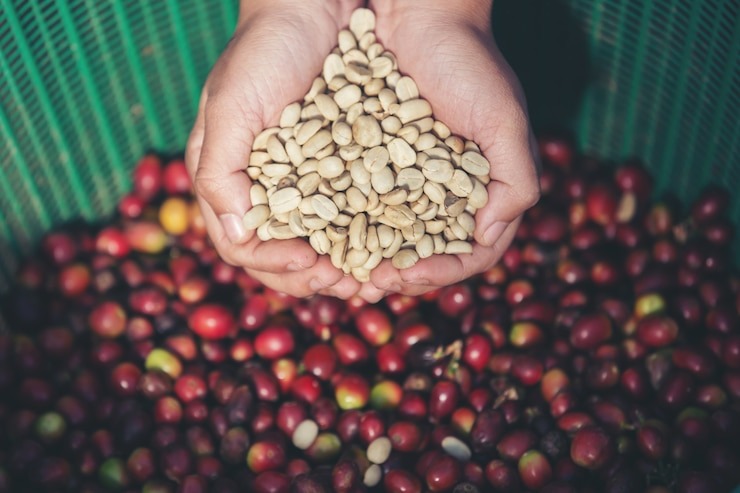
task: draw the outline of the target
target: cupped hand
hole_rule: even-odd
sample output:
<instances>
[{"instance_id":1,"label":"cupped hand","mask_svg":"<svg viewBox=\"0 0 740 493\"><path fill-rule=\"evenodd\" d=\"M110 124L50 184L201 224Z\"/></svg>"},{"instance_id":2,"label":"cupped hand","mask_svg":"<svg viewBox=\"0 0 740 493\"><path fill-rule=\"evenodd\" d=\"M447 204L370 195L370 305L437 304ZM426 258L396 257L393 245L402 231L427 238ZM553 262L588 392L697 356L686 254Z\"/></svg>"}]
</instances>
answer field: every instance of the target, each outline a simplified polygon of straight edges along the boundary
<instances>
[{"instance_id":1,"label":"cupped hand","mask_svg":"<svg viewBox=\"0 0 740 493\"><path fill-rule=\"evenodd\" d=\"M371 296L377 296L377 292L398 292L415 295L460 281L485 270L497 262L513 240L523 213L538 201L540 193L537 166L536 145L529 124L525 99L517 78L497 48L490 30L490 1L471 0L467 1L429 0L421 9L418 2L399 0L377 0L369 2L377 16L376 32L379 42L396 55L400 71L412 77L418 85L421 96L430 102L436 119L446 123L453 133L477 143L491 165L488 203L476 213L473 253L461 255L437 255L421 260L411 268L398 271L386 260L372 272L371 280L375 290L362 287Z\"/></svg>"},{"instance_id":2,"label":"cupped hand","mask_svg":"<svg viewBox=\"0 0 740 493\"><path fill-rule=\"evenodd\" d=\"M265 128L276 125L283 108L291 102L302 99L316 74L320 73L324 59L336 43L339 29L348 24L350 12L359 5L360 1L334 0L244 0L235 34L211 72L203 88L198 115L187 145L186 162L211 240L221 257L228 263L245 268L250 275L270 287L301 298L319 292L345 298L360 290L359 283L332 266L328 258L318 256L304 239L261 241L254 232L245 230L241 219L250 206L249 192L251 184L245 172L254 138Z\"/></svg>"}]
</instances>

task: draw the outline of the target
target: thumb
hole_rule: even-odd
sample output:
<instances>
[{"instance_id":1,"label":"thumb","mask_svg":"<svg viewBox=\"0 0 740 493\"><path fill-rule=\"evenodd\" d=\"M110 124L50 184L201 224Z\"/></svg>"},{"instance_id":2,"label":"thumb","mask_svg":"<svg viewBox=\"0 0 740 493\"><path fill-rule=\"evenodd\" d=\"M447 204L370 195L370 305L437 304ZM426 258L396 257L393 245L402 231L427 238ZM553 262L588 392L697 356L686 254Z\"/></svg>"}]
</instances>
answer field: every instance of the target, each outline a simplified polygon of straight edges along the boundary
<instances>
[{"instance_id":1,"label":"thumb","mask_svg":"<svg viewBox=\"0 0 740 493\"><path fill-rule=\"evenodd\" d=\"M539 201L540 188L537 170L537 157L531 133L524 131L522 136L512 137L497 136L494 146L482 151L491 164L491 180L487 187L488 203L476 213L476 229L474 235L477 242L485 246L492 246L511 223Z\"/></svg>"},{"instance_id":2,"label":"thumb","mask_svg":"<svg viewBox=\"0 0 740 493\"><path fill-rule=\"evenodd\" d=\"M200 157L194 179L194 191L208 204L219 219L226 235L231 242L237 244L245 242L249 237L241 219L250 207L249 193L251 182L245 172L255 134L250 128L250 121L240 109L240 105L226 105L216 101L206 104L203 141Z\"/></svg>"}]
</instances>

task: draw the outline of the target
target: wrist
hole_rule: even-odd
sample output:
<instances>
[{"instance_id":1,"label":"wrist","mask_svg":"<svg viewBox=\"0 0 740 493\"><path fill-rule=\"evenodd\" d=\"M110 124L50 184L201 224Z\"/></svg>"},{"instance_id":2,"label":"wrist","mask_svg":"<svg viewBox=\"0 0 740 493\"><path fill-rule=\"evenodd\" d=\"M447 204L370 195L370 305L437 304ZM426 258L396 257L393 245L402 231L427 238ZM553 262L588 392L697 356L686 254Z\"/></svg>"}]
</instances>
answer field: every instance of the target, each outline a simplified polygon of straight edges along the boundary
<instances>
[{"instance_id":1,"label":"wrist","mask_svg":"<svg viewBox=\"0 0 740 493\"><path fill-rule=\"evenodd\" d=\"M308 15L313 15L320 13L329 15L337 24L340 29L347 23L352 11L364 4L364 0L240 0L239 5L239 23L263 13L270 13L271 11L288 9L299 14L304 13Z\"/></svg>"},{"instance_id":2,"label":"wrist","mask_svg":"<svg viewBox=\"0 0 740 493\"><path fill-rule=\"evenodd\" d=\"M493 0L426 0L420 4L419 0L370 0L368 7L375 11L379 17L402 19L410 19L421 14L427 16L433 16L437 15L449 21L458 21L486 30L490 28L490 17Z\"/></svg>"}]
</instances>

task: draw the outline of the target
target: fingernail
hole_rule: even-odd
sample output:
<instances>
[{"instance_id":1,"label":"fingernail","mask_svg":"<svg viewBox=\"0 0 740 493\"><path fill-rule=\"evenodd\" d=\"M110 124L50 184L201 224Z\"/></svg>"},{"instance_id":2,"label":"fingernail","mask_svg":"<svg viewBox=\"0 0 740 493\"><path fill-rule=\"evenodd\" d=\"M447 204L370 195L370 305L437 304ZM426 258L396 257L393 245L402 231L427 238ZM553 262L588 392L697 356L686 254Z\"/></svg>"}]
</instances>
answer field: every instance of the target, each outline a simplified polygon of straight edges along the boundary
<instances>
[{"instance_id":1,"label":"fingernail","mask_svg":"<svg viewBox=\"0 0 740 493\"><path fill-rule=\"evenodd\" d=\"M486 245L493 245L498 239L502 234L508 225L508 222L498 221L489 227L485 232L483 236L483 239Z\"/></svg>"},{"instance_id":2,"label":"fingernail","mask_svg":"<svg viewBox=\"0 0 740 493\"><path fill-rule=\"evenodd\" d=\"M226 234L229 240L233 243L240 243L246 238L246 230L243 224L242 219L235 214L228 213L220 216L219 218Z\"/></svg>"}]
</instances>

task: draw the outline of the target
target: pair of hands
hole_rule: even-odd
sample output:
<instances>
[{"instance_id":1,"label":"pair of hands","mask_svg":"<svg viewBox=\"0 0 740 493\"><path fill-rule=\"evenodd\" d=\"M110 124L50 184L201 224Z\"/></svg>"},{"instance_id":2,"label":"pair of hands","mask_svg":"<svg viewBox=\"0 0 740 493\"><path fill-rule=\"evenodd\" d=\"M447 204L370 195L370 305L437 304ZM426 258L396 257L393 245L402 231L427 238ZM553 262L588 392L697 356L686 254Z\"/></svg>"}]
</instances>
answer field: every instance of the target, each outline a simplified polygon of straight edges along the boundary
<instances>
[{"instance_id":1,"label":"pair of hands","mask_svg":"<svg viewBox=\"0 0 740 493\"><path fill-rule=\"evenodd\" d=\"M302 98L336 42L338 31L348 25L350 13L362 3L358 0L243 0L236 32L213 69L203 89L197 119L187 144L186 161L211 240L224 261L245 268L249 275L272 288L303 298L318 293L344 298L357 294L372 303L391 292L416 295L463 280L494 265L513 239L522 214L539 200L539 185L536 162L536 144L528 122L525 100L517 79L495 45L489 24L490 0L430 0L420 5L414 0L371 0L369 7L377 14L376 35L385 48L396 55L401 72L414 78L423 97L432 104L436 118L444 122L456 134L476 142L492 165L488 204L477 212L472 255L436 255L418 262L414 267L399 271L386 260L372 272L370 282L362 284L333 266L327 256L318 256L304 239L263 242L242 226L241 218L250 207L249 195L250 181L244 172L254 137L267 127L276 125L283 107Z\"/></svg>"}]
</instances>

